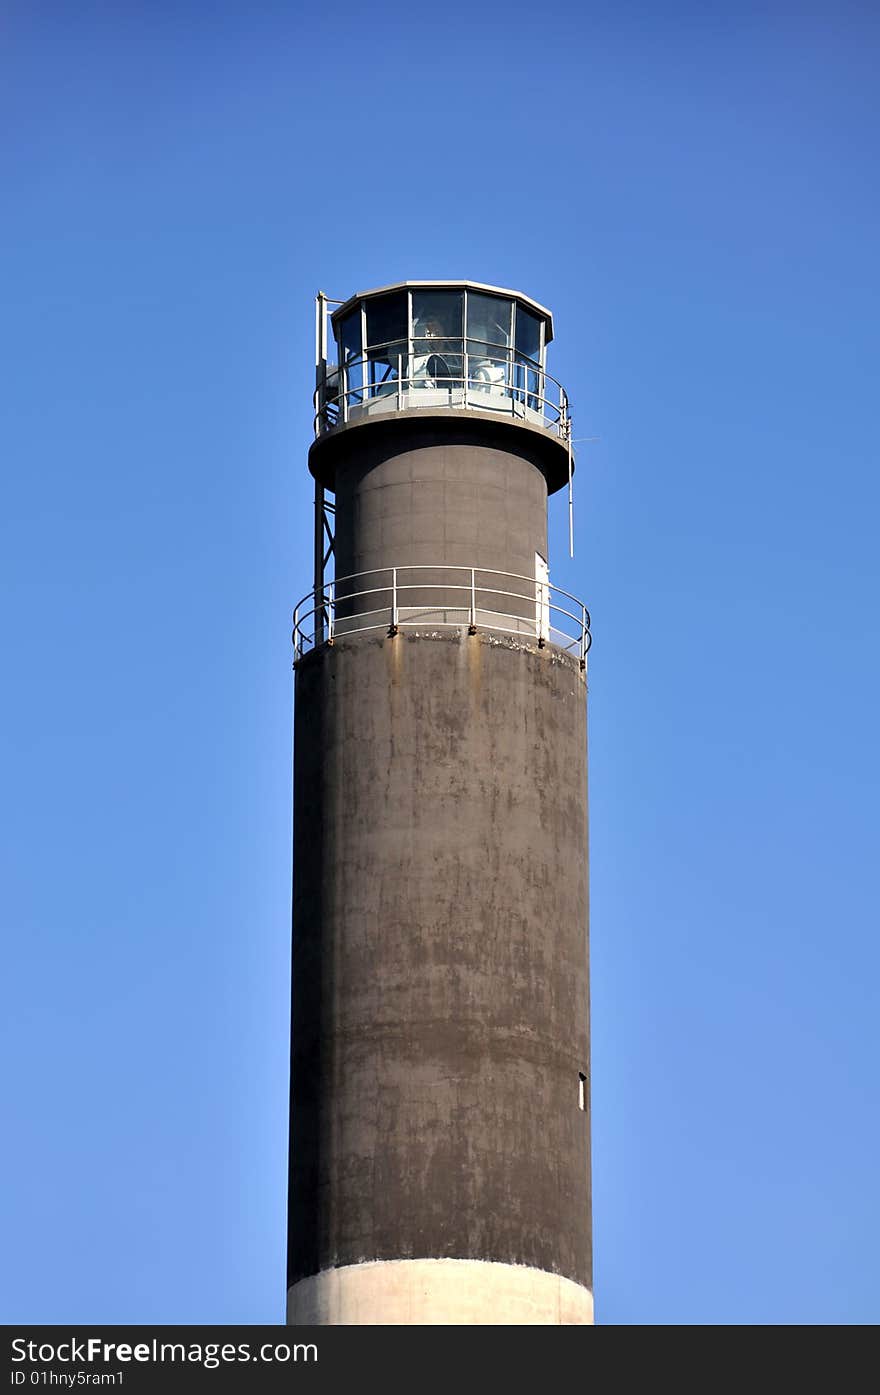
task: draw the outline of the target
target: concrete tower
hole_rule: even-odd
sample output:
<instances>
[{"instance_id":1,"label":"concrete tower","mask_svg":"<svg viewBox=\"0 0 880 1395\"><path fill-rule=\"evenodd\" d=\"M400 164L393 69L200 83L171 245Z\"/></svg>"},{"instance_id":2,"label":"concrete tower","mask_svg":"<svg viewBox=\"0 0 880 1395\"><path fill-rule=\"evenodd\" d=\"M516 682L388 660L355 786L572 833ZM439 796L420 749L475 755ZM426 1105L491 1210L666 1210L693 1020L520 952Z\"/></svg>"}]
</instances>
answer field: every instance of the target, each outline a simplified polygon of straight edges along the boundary
<instances>
[{"instance_id":1,"label":"concrete tower","mask_svg":"<svg viewBox=\"0 0 880 1395\"><path fill-rule=\"evenodd\" d=\"M545 370L551 313L518 292L466 282L406 282L331 303L319 295L315 440L308 459L316 484L315 589L295 613L295 705L292 1092L287 1321L296 1324L579 1324L592 1322L590 1179L586 687L589 616L581 603L550 585L547 564L547 495L571 482L571 431L566 394ZM338 362L327 363L328 315Z\"/></svg>"}]
</instances>

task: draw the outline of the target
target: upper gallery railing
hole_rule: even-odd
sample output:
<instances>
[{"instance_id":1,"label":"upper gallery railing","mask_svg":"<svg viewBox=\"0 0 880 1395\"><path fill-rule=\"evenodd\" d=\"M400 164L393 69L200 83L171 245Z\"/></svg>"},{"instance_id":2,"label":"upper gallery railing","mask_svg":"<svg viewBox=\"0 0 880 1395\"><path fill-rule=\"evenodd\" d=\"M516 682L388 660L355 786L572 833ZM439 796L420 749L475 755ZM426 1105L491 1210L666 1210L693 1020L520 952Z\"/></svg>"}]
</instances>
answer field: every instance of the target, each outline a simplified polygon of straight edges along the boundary
<instances>
[{"instance_id":1,"label":"upper gallery railing","mask_svg":"<svg viewBox=\"0 0 880 1395\"><path fill-rule=\"evenodd\" d=\"M330 370L314 394L314 428L316 436L341 424L390 411L418 408L457 407L504 412L520 420L546 427L567 442L571 429L568 397L563 386L535 362L493 345L479 345L473 340L444 339L435 344L424 340L414 349L373 349Z\"/></svg>"}]
</instances>

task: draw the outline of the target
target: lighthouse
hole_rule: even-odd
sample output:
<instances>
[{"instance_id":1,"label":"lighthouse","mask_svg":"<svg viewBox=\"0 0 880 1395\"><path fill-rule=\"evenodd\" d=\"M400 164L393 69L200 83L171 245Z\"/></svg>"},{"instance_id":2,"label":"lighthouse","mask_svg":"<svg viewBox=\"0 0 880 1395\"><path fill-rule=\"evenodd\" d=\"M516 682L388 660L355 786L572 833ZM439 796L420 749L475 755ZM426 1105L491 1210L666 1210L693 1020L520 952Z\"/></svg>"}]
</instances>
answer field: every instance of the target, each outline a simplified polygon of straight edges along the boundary
<instances>
[{"instance_id":1,"label":"lighthouse","mask_svg":"<svg viewBox=\"0 0 880 1395\"><path fill-rule=\"evenodd\" d=\"M593 1321L590 1164L587 747L588 613L583 603L551 583L547 539L548 497L572 486L572 429L567 393L547 370L553 315L526 294L470 281L410 281L356 294L343 302L317 297L315 436L307 461L315 485L314 586L294 612L295 708L290 1167L287 1311L290 1324L588 1324Z\"/></svg>"}]
</instances>

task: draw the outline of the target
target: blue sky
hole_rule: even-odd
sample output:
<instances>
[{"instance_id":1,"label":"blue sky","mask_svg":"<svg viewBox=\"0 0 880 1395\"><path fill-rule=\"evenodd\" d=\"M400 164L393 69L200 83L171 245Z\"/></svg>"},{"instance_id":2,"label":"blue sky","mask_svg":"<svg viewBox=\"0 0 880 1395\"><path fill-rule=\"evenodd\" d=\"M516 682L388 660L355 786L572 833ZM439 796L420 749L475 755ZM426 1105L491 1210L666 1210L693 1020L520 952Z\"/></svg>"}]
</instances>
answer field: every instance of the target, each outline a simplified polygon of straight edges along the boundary
<instances>
[{"instance_id":1,"label":"blue sky","mask_svg":"<svg viewBox=\"0 0 880 1395\"><path fill-rule=\"evenodd\" d=\"M595 635L590 667L596 1304L600 1322L868 1322L880 1319L877 1064L878 519L878 12L866 4L500 4L399 7L135 3L32 6L12 1L1 16L3 485L0 543L5 676L0 695L4 804L0 912L4 949L0 1318L8 1322L268 1322L281 1320L284 1282L291 756L290 609L310 584L309 445L315 291L339 296L401 278L466 277L520 288L555 310L551 368L572 397L576 435L601 437L578 455L575 560L566 557L564 501L552 501L552 578L588 601Z\"/></svg>"}]
</instances>

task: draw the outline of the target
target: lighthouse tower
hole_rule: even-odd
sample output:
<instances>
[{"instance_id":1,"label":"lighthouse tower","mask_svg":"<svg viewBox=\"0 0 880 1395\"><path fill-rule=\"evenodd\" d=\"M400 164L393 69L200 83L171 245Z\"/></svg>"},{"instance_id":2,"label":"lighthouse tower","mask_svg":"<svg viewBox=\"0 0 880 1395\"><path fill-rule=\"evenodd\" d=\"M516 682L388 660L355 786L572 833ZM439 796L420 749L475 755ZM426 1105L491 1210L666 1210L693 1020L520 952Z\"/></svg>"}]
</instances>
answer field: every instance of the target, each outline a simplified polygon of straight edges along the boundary
<instances>
[{"instance_id":1,"label":"lighthouse tower","mask_svg":"<svg viewBox=\"0 0 880 1395\"><path fill-rule=\"evenodd\" d=\"M341 304L319 295L315 439L308 457L316 492L315 587L296 610L291 1131L287 1319L292 1324L584 1324L592 1322L586 687L589 617L584 605L549 582L547 496L571 483L571 427L566 393L546 371L553 316L524 294L476 283L415 281L357 294Z\"/></svg>"}]
</instances>

